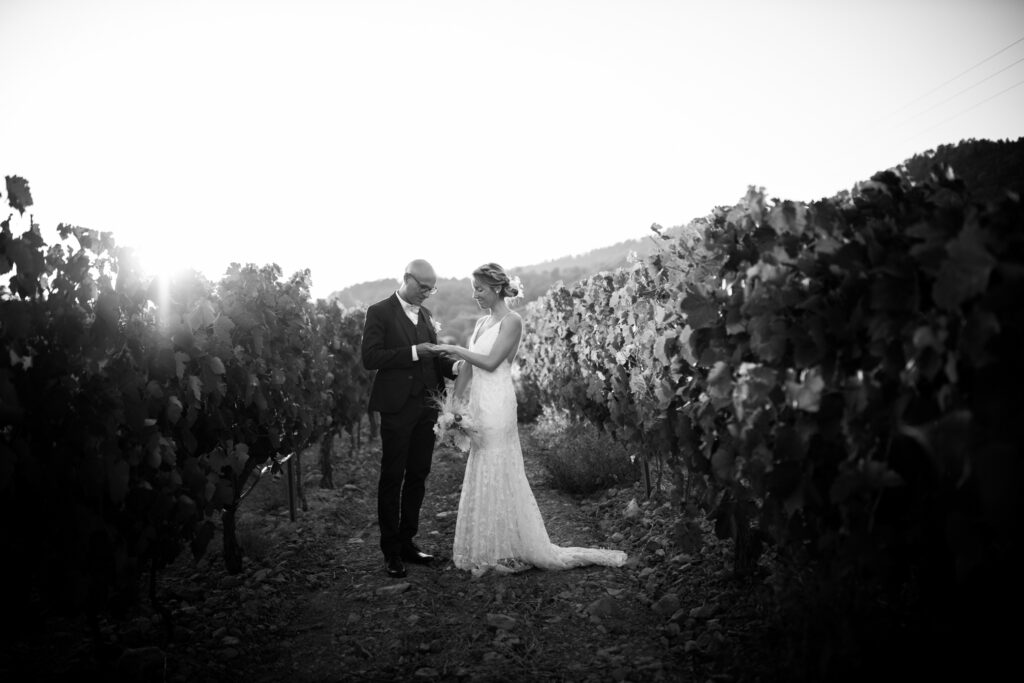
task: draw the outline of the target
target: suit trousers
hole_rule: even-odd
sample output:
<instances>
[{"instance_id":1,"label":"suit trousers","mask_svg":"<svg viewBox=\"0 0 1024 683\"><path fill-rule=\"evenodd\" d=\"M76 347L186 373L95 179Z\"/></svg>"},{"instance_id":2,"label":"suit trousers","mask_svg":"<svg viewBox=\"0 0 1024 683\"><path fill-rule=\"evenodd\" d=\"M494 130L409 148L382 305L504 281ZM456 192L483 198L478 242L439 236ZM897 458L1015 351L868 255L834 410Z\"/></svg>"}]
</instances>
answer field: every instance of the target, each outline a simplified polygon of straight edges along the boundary
<instances>
[{"instance_id":1,"label":"suit trousers","mask_svg":"<svg viewBox=\"0 0 1024 683\"><path fill-rule=\"evenodd\" d=\"M386 557L400 554L402 547L411 543L418 530L420 508L425 494L425 481L431 469L435 436L433 429L437 416L437 409L430 404L426 393L409 397L398 413L381 413L380 431L382 446L381 468L378 489L378 515L381 549Z\"/></svg>"}]
</instances>

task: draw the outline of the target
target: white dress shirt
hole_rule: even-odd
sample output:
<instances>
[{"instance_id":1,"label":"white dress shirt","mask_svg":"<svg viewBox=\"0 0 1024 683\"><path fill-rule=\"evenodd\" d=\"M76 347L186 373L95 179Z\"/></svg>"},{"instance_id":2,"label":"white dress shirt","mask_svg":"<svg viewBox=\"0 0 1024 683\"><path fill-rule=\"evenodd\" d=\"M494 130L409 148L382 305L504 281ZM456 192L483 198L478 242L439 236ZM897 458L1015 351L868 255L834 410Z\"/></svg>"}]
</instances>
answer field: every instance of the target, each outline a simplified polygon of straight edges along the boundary
<instances>
[{"instance_id":1,"label":"white dress shirt","mask_svg":"<svg viewBox=\"0 0 1024 683\"><path fill-rule=\"evenodd\" d=\"M407 317L414 326L418 325L420 306L407 302L396 290L396 295ZM415 344L411 348L412 358L415 363L419 360ZM463 361L459 360L453 365L453 374L458 375L460 366Z\"/></svg>"},{"instance_id":2,"label":"white dress shirt","mask_svg":"<svg viewBox=\"0 0 1024 683\"><path fill-rule=\"evenodd\" d=\"M407 317L414 326L414 327L418 325L418 319L420 307L419 306L408 302L396 291L396 295ZM415 345L411 346L412 358L415 363L419 360Z\"/></svg>"}]
</instances>

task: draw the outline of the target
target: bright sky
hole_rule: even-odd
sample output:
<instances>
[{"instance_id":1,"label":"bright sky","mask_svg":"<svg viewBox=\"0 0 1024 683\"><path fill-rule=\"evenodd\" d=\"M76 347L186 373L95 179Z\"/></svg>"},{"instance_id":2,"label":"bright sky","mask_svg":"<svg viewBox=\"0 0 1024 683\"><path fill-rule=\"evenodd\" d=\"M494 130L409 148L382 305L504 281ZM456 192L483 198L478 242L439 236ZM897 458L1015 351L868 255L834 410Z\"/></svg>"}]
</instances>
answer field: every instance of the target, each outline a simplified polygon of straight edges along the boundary
<instances>
[{"instance_id":1,"label":"bright sky","mask_svg":"<svg viewBox=\"0 0 1024 683\"><path fill-rule=\"evenodd\" d=\"M833 194L920 151L967 138L1016 139L1024 134L1024 3L1018 0L694 1L619 0L458 1L170 0L0 0L0 174L28 177L44 233L62 222L113 231L119 243L135 247L152 270L188 265L217 280L229 263L279 263L287 274L309 267L315 297L366 280L400 276L407 260L427 257L442 277L464 277L486 260L515 268L649 234L649 224L679 225L742 197L748 185L763 185L772 196L808 201Z\"/></svg>"}]
</instances>

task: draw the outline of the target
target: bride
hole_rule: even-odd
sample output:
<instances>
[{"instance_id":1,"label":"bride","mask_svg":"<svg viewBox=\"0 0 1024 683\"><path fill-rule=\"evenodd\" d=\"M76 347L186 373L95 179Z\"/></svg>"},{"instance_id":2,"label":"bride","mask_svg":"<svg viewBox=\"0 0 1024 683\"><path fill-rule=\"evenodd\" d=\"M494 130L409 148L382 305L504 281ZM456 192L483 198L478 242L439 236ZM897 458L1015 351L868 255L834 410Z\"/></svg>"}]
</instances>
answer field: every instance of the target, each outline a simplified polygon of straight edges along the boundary
<instances>
[{"instance_id":1,"label":"bride","mask_svg":"<svg viewBox=\"0 0 1024 683\"><path fill-rule=\"evenodd\" d=\"M454 384L455 400L468 403L466 410L474 426L457 517L453 556L455 567L480 575L488 571L517 572L533 567L552 570L595 564L618 567L626 562L626 553L616 550L556 546L550 542L541 514L526 477L518 432L516 399L511 374L511 364L519 348L523 327L521 316L509 309L506 298L517 297L519 290L499 265L490 262L473 271L473 296L479 307L490 312L476 322L468 349L453 345L439 345L437 350L464 362Z\"/></svg>"}]
</instances>

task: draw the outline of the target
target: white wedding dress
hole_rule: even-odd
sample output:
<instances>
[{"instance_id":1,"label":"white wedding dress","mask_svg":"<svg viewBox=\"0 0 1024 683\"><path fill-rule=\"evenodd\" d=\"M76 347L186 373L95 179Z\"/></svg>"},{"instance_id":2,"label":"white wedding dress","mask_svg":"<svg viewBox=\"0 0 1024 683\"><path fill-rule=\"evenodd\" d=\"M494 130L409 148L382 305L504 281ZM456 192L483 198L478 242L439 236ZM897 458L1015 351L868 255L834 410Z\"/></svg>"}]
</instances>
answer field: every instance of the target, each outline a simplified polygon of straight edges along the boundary
<instances>
[{"instance_id":1,"label":"white wedding dress","mask_svg":"<svg viewBox=\"0 0 1024 683\"><path fill-rule=\"evenodd\" d=\"M551 571L588 565L621 566L627 561L626 553L616 550L557 546L551 543L536 501L526 477L517 424L517 405L511 373L511 360L518 348L518 343L508 358L492 372L473 366L469 394L468 416L472 421L471 441L458 512L452 558L456 567L480 575L490 570L501 572L518 572L534 567ZM500 321L480 332L482 320L477 323L469 349L486 356L497 338Z\"/></svg>"}]
</instances>

